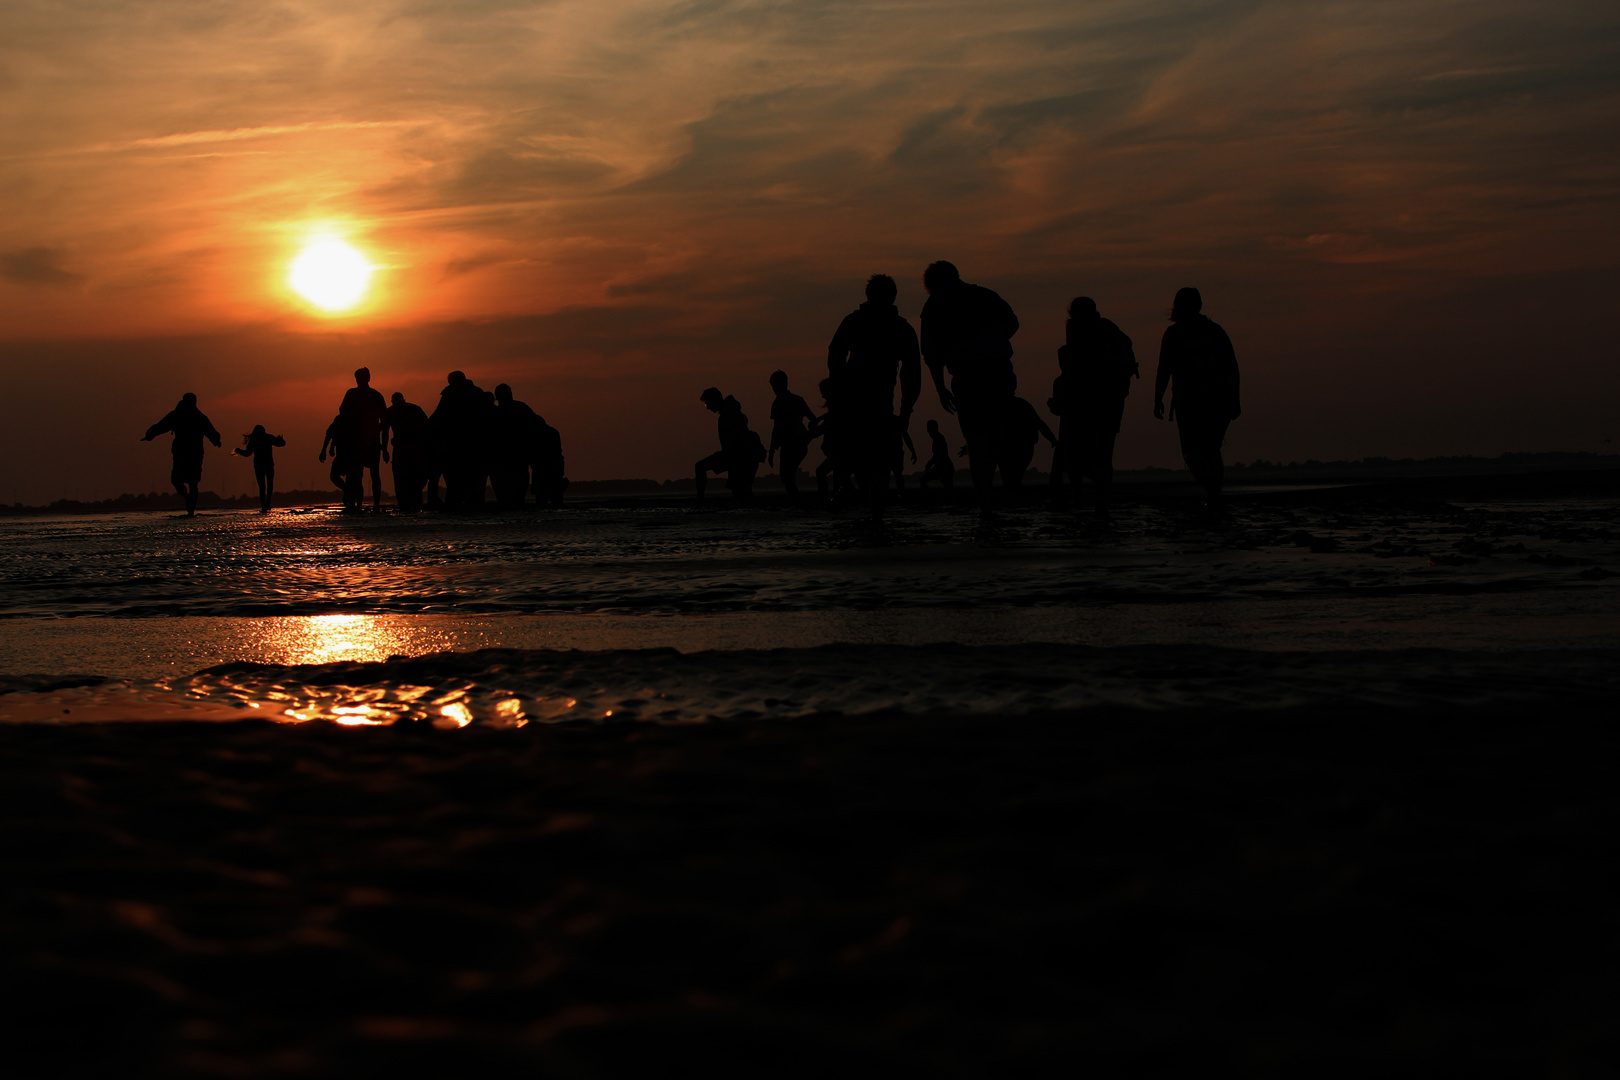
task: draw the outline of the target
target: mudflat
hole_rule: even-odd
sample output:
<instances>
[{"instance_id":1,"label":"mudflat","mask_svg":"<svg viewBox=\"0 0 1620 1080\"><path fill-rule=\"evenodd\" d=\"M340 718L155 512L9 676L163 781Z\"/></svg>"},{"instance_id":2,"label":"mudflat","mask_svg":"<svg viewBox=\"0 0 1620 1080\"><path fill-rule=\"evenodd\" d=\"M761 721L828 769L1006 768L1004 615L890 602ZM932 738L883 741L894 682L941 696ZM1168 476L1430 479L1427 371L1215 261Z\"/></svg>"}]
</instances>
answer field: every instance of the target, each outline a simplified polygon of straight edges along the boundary
<instances>
[{"instance_id":1,"label":"mudflat","mask_svg":"<svg viewBox=\"0 0 1620 1080\"><path fill-rule=\"evenodd\" d=\"M631 1076L691 1063L714 1075L817 1075L884 1068L935 1075L1045 1075L1082 1065L1113 1074L1212 1069L1259 1076L1593 1075L1614 1053L1612 973L1619 944L1607 885L1618 814L1611 773L1619 741L1606 701L1576 696L1500 707L1093 710L1030 714L818 716L778 722L571 724L445 730L419 721L357 730L324 723L13 725L3 727L5 905L8 1059L19 1075L369 1076L386 1074Z\"/></svg>"}]
</instances>

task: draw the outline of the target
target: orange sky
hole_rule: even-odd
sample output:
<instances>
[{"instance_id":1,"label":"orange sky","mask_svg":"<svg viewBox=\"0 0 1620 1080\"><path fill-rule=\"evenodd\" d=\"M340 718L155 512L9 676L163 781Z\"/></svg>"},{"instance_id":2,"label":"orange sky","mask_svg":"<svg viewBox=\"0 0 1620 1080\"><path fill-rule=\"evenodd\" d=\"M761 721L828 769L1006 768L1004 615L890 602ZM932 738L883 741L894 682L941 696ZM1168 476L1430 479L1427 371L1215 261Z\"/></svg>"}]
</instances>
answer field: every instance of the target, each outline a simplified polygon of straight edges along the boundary
<instances>
[{"instance_id":1,"label":"orange sky","mask_svg":"<svg viewBox=\"0 0 1620 1080\"><path fill-rule=\"evenodd\" d=\"M1135 339L1149 379L1172 292L1194 283L1234 340L1246 379L1246 413L1228 440L1231 459L1605 449L1620 402L1614 323L1620 154L1620 14L1610 3L794 2L218 2L7 0L0 16L0 395L11 415L0 448L13 465L0 500L91 498L166 487L167 454L133 440L189 389L228 436L260 423L288 434L281 485L312 479L318 439L357 363L430 408L447 369L460 366L487 388L504 379L563 432L572 477L681 476L715 438L697 392L718 383L765 427L768 371L782 365L811 398L831 332L874 270L900 279L902 312L915 319L923 265L941 257L1008 297L1023 320L1016 360L1026 395L1044 401L1068 297L1087 293ZM369 301L347 317L319 318L286 290L286 265L315 231L343 233L379 266ZM1175 464L1174 434L1149 418L1150 387L1129 402L1118 464ZM252 487L250 466L211 455L203 487L229 493ZM939 413L930 388L919 420Z\"/></svg>"}]
</instances>

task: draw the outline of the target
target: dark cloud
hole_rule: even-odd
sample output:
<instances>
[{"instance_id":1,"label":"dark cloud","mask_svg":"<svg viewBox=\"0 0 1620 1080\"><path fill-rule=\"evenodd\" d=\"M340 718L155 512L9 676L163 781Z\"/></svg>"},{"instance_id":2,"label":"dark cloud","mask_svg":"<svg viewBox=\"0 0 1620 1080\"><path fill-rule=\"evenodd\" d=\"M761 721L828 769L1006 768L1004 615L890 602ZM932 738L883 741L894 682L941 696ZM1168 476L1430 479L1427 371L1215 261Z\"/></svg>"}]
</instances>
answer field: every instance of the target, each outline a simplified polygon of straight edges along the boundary
<instances>
[{"instance_id":1,"label":"dark cloud","mask_svg":"<svg viewBox=\"0 0 1620 1080\"><path fill-rule=\"evenodd\" d=\"M67 270L61 266L61 252L47 247L31 247L0 253L0 276L7 280L27 285L61 286L77 284L84 280L83 276Z\"/></svg>"}]
</instances>

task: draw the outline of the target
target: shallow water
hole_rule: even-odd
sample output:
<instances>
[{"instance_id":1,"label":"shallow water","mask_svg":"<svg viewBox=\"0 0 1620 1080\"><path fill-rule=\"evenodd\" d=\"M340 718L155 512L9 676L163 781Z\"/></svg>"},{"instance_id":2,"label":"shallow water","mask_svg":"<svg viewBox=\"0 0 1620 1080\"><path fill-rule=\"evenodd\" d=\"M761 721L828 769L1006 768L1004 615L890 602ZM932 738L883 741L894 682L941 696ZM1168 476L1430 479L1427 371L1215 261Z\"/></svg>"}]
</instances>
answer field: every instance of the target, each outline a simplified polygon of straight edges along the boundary
<instances>
[{"instance_id":1,"label":"shallow water","mask_svg":"<svg viewBox=\"0 0 1620 1080\"><path fill-rule=\"evenodd\" d=\"M1119 701L1143 706L1292 704L1347 695L1373 702L1446 690L1461 701L1476 687L1607 686L1583 673L1620 648L1620 509L1612 499L1312 507L1239 504L1217 525L1170 506L1128 507L1104 530L1068 513L1026 508L987 526L957 509L899 508L881 532L850 518L789 512L616 507L473 519L222 511L192 520L148 513L0 521L0 690L0 718L15 720L266 715L376 722L406 716L439 722L778 715L825 711L1026 711ZM1203 672L1203 690L1171 692L1140 674L1142 663ZM432 680L403 658L435 656Z\"/></svg>"}]
</instances>

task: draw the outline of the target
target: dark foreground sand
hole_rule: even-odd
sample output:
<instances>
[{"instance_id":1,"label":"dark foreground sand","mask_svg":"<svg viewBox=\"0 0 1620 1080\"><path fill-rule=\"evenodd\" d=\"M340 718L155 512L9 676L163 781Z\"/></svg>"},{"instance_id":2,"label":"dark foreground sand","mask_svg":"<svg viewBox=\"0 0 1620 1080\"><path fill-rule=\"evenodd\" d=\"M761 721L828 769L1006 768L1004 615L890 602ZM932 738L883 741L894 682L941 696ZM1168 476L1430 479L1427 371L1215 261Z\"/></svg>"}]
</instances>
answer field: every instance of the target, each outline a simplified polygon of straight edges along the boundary
<instances>
[{"instance_id":1,"label":"dark foreground sand","mask_svg":"<svg viewBox=\"0 0 1620 1080\"><path fill-rule=\"evenodd\" d=\"M1060 1075L1435 1076L1600 1076L1620 1051L1614 983L1620 930L1612 884L1617 733L1604 700L1484 709L1143 712L1112 708L1013 719L890 716L676 726L540 726L516 730L181 724L1 728L6 1073L17 1076L662 1076L699 1067L710 1076Z\"/></svg>"}]
</instances>

